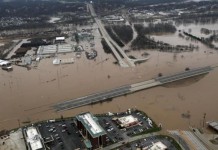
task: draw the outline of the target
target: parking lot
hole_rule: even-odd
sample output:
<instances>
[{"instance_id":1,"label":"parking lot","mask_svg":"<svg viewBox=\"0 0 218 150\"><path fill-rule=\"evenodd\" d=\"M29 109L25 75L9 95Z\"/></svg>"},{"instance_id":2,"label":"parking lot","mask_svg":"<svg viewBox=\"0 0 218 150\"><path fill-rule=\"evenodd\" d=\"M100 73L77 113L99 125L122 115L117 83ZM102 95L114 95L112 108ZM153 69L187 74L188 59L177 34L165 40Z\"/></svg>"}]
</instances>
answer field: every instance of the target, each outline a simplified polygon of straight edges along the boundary
<instances>
[{"instance_id":1,"label":"parking lot","mask_svg":"<svg viewBox=\"0 0 218 150\"><path fill-rule=\"evenodd\" d=\"M139 111L135 110L137 111L132 111L131 114L127 112L117 113L112 114L98 117L100 125L104 128L107 133L108 138L107 139L108 144L114 143L125 140L128 140L128 138L146 131L147 130L153 128L151 124L150 125L148 119L147 115L144 114ZM114 118L118 118L126 116L129 116L127 115L131 115L135 118L137 118L139 123L130 127L126 128L120 128L119 124L115 121L114 122Z\"/></svg>"},{"instance_id":2,"label":"parking lot","mask_svg":"<svg viewBox=\"0 0 218 150\"><path fill-rule=\"evenodd\" d=\"M126 144L120 147L119 150L136 150L138 148L149 148L154 144L152 143L161 142L166 146L167 146L168 149L173 150L177 150L177 147L176 149L175 145L172 144L171 139L167 138L169 137L159 136L151 136L137 141L135 141L131 143Z\"/></svg>"},{"instance_id":3,"label":"parking lot","mask_svg":"<svg viewBox=\"0 0 218 150\"><path fill-rule=\"evenodd\" d=\"M57 121L49 120L51 121L44 122L37 125L40 132L45 142L45 145L51 149L52 150L57 150L64 149L68 150L77 149L85 149L85 146L83 142L83 139L79 133L73 121L74 120Z\"/></svg>"},{"instance_id":4,"label":"parking lot","mask_svg":"<svg viewBox=\"0 0 218 150\"><path fill-rule=\"evenodd\" d=\"M137 147L148 146L160 140L155 137L151 137L137 141L132 143L128 143L128 139L140 134L143 134L150 129L156 128L156 124L144 113L140 111L136 110L127 110L126 112L112 113L102 114L100 115L96 115L99 123L107 133L106 140L106 144L103 146L108 146L115 143L119 142L123 144L124 149L130 148L134 149ZM74 119L76 118L65 119L58 120L49 120L45 122L36 124L44 140L46 147L52 150L59 150L64 149L68 150L77 149L85 149L84 139L79 132L75 124ZM121 125L118 121L118 118L126 117L130 116L137 122L129 126L121 127ZM162 143L167 144L167 140Z\"/></svg>"}]
</instances>

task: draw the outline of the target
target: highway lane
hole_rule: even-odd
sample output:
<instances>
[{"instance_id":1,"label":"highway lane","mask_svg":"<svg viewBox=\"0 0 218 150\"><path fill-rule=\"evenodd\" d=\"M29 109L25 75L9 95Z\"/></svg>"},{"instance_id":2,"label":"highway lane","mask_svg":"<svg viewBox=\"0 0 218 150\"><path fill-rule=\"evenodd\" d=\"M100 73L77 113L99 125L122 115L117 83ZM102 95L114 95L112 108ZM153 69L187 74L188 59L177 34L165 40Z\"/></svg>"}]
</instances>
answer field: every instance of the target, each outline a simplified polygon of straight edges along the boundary
<instances>
[{"instance_id":1,"label":"highway lane","mask_svg":"<svg viewBox=\"0 0 218 150\"><path fill-rule=\"evenodd\" d=\"M146 89L161 85L162 84L158 81L154 81L154 82L144 84L136 86L137 87L132 87L130 90L132 93L135 92Z\"/></svg>"},{"instance_id":2,"label":"highway lane","mask_svg":"<svg viewBox=\"0 0 218 150\"><path fill-rule=\"evenodd\" d=\"M212 67L208 66L207 67L194 69L187 71L182 72L177 74L172 75L163 77L159 77L154 80L161 82L162 83L168 83L179 80L187 78L198 75L204 74L212 70Z\"/></svg>"},{"instance_id":3,"label":"highway lane","mask_svg":"<svg viewBox=\"0 0 218 150\"><path fill-rule=\"evenodd\" d=\"M129 58L118 44L110 37L102 24L101 20L97 18L97 16L93 7L92 4L87 4L91 13L91 14L94 18L94 19L98 26L100 31L101 31L102 35L106 42L110 47L115 56L119 63L121 67L129 67L129 64L132 68L133 67L135 66L134 61L133 61ZM125 57L125 61L121 58L120 53L124 59ZM118 49L119 53L117 51Z\"/></svg>"},{"instance_id":4,"label":"highway lane","mask_svg":"<svg viewBox=\"0 0 218 150\"><path fill-rule=\"evenodd\" d=\"M110 90L99 93L94 94L83 97L77 99L71 100L61 103L55 105L54 108L58 111L63 110L67 110L69 107L70 109L82 106L89 104L90 104L102 101L106 101L114 97L120 96L125 94L129 93L130 86L123 86L121 87Z\"/></svg>"},{"instance_id":5,"label":"highway lane","mask_svg":"<svg viewBox=\"0 0 218 150\"><path fill-rule=\"evenodd\" d=\"M213 68L209 66L205 67L204 67L186 71L172 75L162 77L158 77L154 79L141 82L130 85L127 85L97 93L85 96L80 98L74 99L59 103L53 106L53 108L57 111L62 111L72 109L74 108L83 106L96 103L98 102L102 102L110 100L115 97L133 93L138 91L150 88L157 86L162 85L176 81L192 77L200 75L205 74L211 71Z\"/></svg>"},{"instance_id":6,"label":"highway lane","mask_svg":"<svg viewBox=\"0 0 218 150\"><path fill-rule=\"evenodd\" d=\"M132 67L135 67L135 63L139 62L146 61L150 58L149 57L140 59L130 59L123 50L109 35L102 24L101 20L97 18L97 16L93 7L92 4L89 4L87 3L88 6L92 16L94 17L94 19L98 26L102 34L102 35L105 39L108 45L111 47L112 51L114 54L119 63L122 67L128 67L128 65ZM125 62L124 61L120 56L121 55L125 60ZM119 51L119 53L116 52ZM128 64L126 64L127 61Z\"/></svg>"}]
</instances>

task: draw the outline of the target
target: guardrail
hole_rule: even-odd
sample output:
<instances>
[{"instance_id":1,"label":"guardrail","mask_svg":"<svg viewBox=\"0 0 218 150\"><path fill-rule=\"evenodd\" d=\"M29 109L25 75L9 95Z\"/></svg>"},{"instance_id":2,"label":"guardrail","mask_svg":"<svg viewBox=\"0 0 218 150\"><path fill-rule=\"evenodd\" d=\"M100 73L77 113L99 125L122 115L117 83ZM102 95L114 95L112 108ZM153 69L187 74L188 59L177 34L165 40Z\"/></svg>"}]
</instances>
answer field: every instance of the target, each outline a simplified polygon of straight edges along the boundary
<instances>
[{"instance_id":1,"label":"guardrail","mask_svg":"<svg viewBox=\"0 0 218 150\"><path fill-rule=\"evenodd\" d=\"M123 86L113 89L97 93L85 96L80 98L74 99L59 103L53 106L53 108L57 111L62 111L71 109L87 105L106 101L111 100L116 97L128 94L142 90L146 89L165 84L184 79L200 75L205 74L211 71L213 68L209 66L201 68L199 68L186 71L172 75L160 77L154 78L156 79L141 82L130 85L127 85Z\"/></svg>"}]
</instances>

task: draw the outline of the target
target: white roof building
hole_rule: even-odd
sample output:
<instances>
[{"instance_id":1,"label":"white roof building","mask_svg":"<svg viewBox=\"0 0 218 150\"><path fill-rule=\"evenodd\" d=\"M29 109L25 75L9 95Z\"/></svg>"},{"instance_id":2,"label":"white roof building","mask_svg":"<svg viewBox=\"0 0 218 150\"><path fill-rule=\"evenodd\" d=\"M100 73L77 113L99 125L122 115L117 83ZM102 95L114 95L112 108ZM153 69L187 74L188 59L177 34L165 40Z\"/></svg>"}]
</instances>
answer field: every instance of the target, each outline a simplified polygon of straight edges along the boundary
<instances>
[{"instance_id":1,"label":"white roof building","mask_svg":"<svg viewBox=\"0 0 218 150\"><path fill-rule=\"evenodd\" d=\"M138 123L138 119L132 116L133 115L127 115L129 116L122 117L117 119L121 127L128 127L134 125Z\"/></svg>"},{"instance_id":2,"label":"white roof building","mask_svg":"<svg viewBox=\"0 0 218 150\"><path fill-rule=\"evenodd\" d=\"M61 41L65 40L65 37L56 37L55 41L56 40L57 41Z\"/></svg>"},{"instance_id":3,"label":"white roof building","mask_svg":"<svg viewBox=\"0 0 218 150\"><path fill-rule=\"evenodd\" d=\"M7 65L7 64L11 64L9 61L3 60L0 59L0 66Z\"/></svg>"},{"instance_id":4,"label":"white roof building","mask_svg":"<svg viewBox=\"0 0 218 150\"><path fill-rule=\"evenodd\" d=\"M167 148L167 146L163 144L163 143L159 141L159 142L154 143L152 147L147 150L166 150Z\"/></svg>"},{"instance_id":5,"label":"white roof building","mask_svg":"<svg viewBox=\"0 0 218 150\"><path fill-rule=\"evenodd\" d=\"M31 126L31 127L26 128L25 132L26 140L28 147L29 150L43 150L45 149L41 139L41 136L37 129L35 127Z\"/></svg>"},{"instance_id":6,"label":"white roof building","mask_svg":"<svg viewBox=\"0 0 218 150\"><path fill-rule=\"evenodd\" d=\"M61 44L63 45L58 45L57 50L58 53L67 53L75 51L74 50L73 46L70 44Z\"/></svg>"},{"instance_id":7,"label":"white roof building","mask_svg":"<svg viewBox=\"0 0 218 150\"><path fill-rule=\"evenodd\" d=\"M57 46L55 45L48 45L44 46L39 46L37 53L39 55L40 55L55 54L57 51Z\"/></svg>"},{"instance_id":8,"label":"white roof building","mask_svg":"<svg viewBox=\"0 0 218 150\"><path fill-rule=\"evenodd\" d=\"M74 47L70 44L63 44L61 45L52 45L40 46L38 49L37 54L40 55L46 55L60 53L67 53L72 52L74 51Z\"/></svg>"}]
</instances>

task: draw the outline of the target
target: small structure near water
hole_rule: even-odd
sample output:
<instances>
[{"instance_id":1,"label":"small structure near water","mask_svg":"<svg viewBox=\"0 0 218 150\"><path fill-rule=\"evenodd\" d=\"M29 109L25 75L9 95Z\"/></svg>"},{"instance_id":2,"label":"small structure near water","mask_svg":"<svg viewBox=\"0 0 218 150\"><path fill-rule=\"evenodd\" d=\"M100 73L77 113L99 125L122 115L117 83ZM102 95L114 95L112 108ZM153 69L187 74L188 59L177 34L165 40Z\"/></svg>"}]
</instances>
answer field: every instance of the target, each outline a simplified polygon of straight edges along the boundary
<instances>
[{"instance_id":1,"label":"small structure near water","mask_svg":"<svg viewBox=\"0 0 218 150\"><path fill-rule=\"evenodd\" d=\"M69 58L63 59L55 58L53 61L54 66L55 65L64 64L69 64L74 63L74 59L73 58Z\"/></svg>"},{"instance_id":2,"label":"small structure near water","mask_svg":"<svg viewBox=\"0 0 218 150\"><path fill-rule=\"evenodd\" d=\"M10 71L14 69L13 68L10 61L4 60L0 60L0 67L4 70Z\"/></svg>"}]
</instances>

